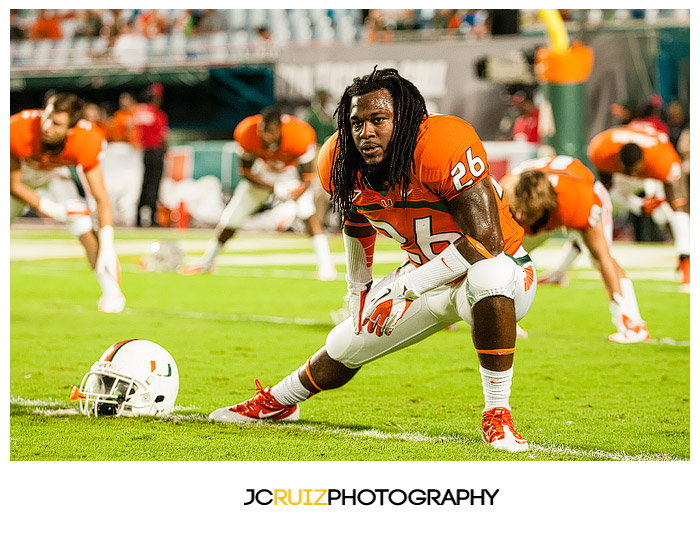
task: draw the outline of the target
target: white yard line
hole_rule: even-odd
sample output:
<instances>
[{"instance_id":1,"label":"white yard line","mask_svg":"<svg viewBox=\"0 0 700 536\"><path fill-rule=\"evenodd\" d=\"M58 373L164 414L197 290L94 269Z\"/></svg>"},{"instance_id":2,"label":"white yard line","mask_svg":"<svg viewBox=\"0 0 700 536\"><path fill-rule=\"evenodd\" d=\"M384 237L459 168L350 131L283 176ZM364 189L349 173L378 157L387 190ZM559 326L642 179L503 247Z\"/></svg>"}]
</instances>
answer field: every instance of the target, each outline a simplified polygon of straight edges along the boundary
<instances>
[{"instance_id":1,"label":"white yard line","mask_svg":"<svg viewBox=\"0 0 700 536\"><path fill-rule=\"evenodd\" d=\"M239 322L252 322L278 324L299 325L308 325L329 326L333 324L330 320L326 321L311 318L295 317L281 317L270 315L262 315L234 314L211 312L189 311L175 311L164 309L146 308L134 309L127 307L121 314L130 314L147 313L159 317L171 317L191 319L191 318L213 320L221 320ZM90 311L94 310L77 304L73 309L79 312Z\"/></svg>"},{"instance_id":2,"label":"white yard line","mask_svg":"<svg viewBox=\"0 0 700 536\"><path fill-rule=\"evenodd\" d=\"M217 269L211 274L203 274L204 277L214 276L221 277L253 277L283 279L316 279L315 255L308 253L277 255L273 254L261 255L221 255L217 261ZM678 274L674 271L666 269L638 269L632 268L626 270L631 280L650 280L659 282L653 290L660 291L678 292ZM66 265L62 266L54 264L49 268L43 265L26 264L16 269L25 274L50 274L55 277L86 271L86 266ZM576 269L569 272L569 276L577 287L590 288L602 288L601 276L596 270ZM402 255L389 252L376 252L375 257L375 264L393 264L398 266L403 259ZM122 264L122 272L138 274L145 272L135 264ZM332 254L336 266L342 266L345 262L343 254ZM298 266L309 266L308 270L297 270L274 267L279 265ZM344 281L344 273L339 272L335 280ZM19 258L15 260L30 260Z\"/></svg>"},{"instance_id":3,"label":"white yard line","mask_svg":"<svg viewBox=\"0 0 700 536\"><path fill-rule=\"evenodd\" d=\"M261 422L252 426L266 426L271 428L280 425L297 429L315 435L328 435L342 437L367 438L415 443L435 443L480 444L481 441L458 436L432 436L419 432L403 432L397 433L380 431L375 429L353 430L342 428L331 428L319 427L312 424L282 423ZM544 454L577 456L602 460L617 461L680 461L686 459L669 456L664 454L630 454L623 452L608 452L597 449L590 450L554 445L529 443L530 455L534 452ZM33 413L50 416L79 415L77 407L69 407L65 404L52 399L44 400L33 400L15 396L10 396L10 404L36 408ZM162 417L162 420L178 422L185 421L206 423L210 422L206 414L199 413L193 414L177 413L184 410L190 411L198 409L191 406L185 407L177 406L172 414ZM252 425L232 425L236 426L250 426Z\"/></svg>"},{"instance_id":4,"label":"white yard line","mask_svg":"<svg viewBox=\"0 0 700 536\"><path fill-rule=\"evenodd\" d=\"M222 266L281 265L316 265L309 238L304 236L277 234L265 235L243 234L227 243L225 252L216 262ZM621 242L615 244L613 254L626 270L639 270L647 277L671 279L676 275L677 254L671 244L641 244ZM70 239L53 239L10 236L10 260L24 260L58 258L84 258L84 250L77 241ZM118 236L114 244L118 255L149 255L151 244L156 241L177 243L187 255L198 255L207 247L210 237L186 236L175 235L158 240L137 238L120 240ZM530 254L539 270L549 270L556 266L562 257L561 240L553 240L534 250ZM380 250L375 252L375 262L399 263L405 260L405 254L397 247L391 250ZM586 255L580 255L573 265L574 269L594 269ZM344 263L344 252L332 254L337 263ZM275 253L248 254L266 250L278 250ZM662 273L654 275L653 269L661 269ZM392 242L382 237L381 242ZM306 249L298 252L284 251ZM641 278L641 273L635 276Z\"/></svg>"}]
</instances>

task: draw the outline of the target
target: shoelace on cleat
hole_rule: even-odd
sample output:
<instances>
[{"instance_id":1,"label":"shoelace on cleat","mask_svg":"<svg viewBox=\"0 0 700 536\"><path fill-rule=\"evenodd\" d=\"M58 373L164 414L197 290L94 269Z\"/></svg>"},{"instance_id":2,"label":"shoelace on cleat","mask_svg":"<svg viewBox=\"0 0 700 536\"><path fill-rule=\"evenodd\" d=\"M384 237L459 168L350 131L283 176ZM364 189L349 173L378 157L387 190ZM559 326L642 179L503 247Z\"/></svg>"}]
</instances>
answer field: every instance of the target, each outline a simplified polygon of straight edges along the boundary
<instances>
[{"instance_id":1,"label":"shoelace on cleat","mask_svg":"<svg viewBox=\"0 0 700 536\"><path fill-rule=\"evenodd\" d=\"M269 392L269 388L264 388L258 379L254 379L256 387L247 390L256 391L256 393L252 398L233 407L236 412L245 413L260 407L269 410L277 410L284 406L280 404L273 398Z\"/></svg>"},{"instance_id":2,"label":"shoelace on cleat","mask_svg":"<svg viewBox=\"0 0 700 536\"><path fill-rule=\"evenodd\" d=\"M484 421L482 424L482 429L485 424L490 441L494 435L496 439L501 439L505 437L504 428L503 430L504 425L508 427L516 439L523 439L515 428L511 413L499 410L493 410L483 415Z\"/></svg>"}]
</instances>

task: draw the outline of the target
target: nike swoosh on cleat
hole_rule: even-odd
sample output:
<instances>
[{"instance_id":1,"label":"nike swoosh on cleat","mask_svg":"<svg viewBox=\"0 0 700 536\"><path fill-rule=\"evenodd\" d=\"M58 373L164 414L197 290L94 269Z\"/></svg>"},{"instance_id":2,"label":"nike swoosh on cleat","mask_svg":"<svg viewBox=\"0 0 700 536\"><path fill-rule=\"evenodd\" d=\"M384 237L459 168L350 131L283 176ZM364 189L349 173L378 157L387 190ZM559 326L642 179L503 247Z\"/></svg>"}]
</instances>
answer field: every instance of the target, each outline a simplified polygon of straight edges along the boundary
<instances>
[{"instance_id":1,"label":"nike swoosh on cleat","mask_svg":"<svg viewBox=\"0 0 700 536\"><path fill-rule=\"evenodd\" d=\"M267 418L275 416L283 412L285 410L281 410L270 412L271 413L266 413L262 410L261 409L258 415L259 418Z\"/></svg>"}]
</instances>

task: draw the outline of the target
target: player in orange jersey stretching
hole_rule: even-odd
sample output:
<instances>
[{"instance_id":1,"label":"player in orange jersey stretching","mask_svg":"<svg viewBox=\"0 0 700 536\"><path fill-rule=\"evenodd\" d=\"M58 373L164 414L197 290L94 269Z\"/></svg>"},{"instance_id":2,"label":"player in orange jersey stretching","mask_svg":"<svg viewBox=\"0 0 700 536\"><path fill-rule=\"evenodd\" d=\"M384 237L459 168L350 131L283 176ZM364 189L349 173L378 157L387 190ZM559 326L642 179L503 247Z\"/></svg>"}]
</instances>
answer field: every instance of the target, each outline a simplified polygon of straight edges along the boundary
<instances>
[{"instance_id":1,"label":"player in orange jersey stretching","mask_svg":"<svg viewBox=\"0 0 700 536\"><path fill-rule=\"evenodd\" d=\"M538 245L544 242L552 231L558 230L562 227L579 234L593 261L600 273L608 295L611 318L618 331L609 336L609 341L623 343L643 342L649 339L647 327L640 314L633 285L623 269L611 255L613 222L612 217L612 207L607 190L600 182L596 182L593 173L580 161L567 155L528 160L520 164L501 180L509 200L511 211L528 235L537 235ZM536 245L527 244L531 251Z\"/></svg>"},{"instance_id":2,"label":"player in orange jersey stretching","mask_svg":"<svg viewBox=\"0 0 700 536\"><path fill-rule=\"evenodd\" d=\"M322 147L318 164L319 176L335 207L342 215L351 316L332 329L324 345L300 367L271 388L264 389L256 379L258 393L248 401L214 411L209 417L215 421L245 423L263 420L297 420L300 402L321 391L341 387L366 363L413 344L461 320L471 325L472 339L478 356L485 403L482 413L482 437L491 447L513 451L528 450L527 441L518 433L512 420L509 402L512 381L517 321L526 315L534 299L537 279L532 262L521 245L524 232L511 215L503 190L490 175L483 144L470 124L454 116L428 114L424 99L415 86L392 69L374 70L371 74L355 79L343 94L337 110L339 129ZM374 281L373 254L377 232L396 240L407 255L406 262L382 279Z\"/></svg>"},{"instance_id":3,"label":"player in orange jersey stretching","mask_svg":"<svg viewBox=\"0 0 700 536\"><path fill-rule=\"evenodd\" d=\"M25 110L10 117L10 222L17 218L27 205L58 222L67 222L71 234L79 239L85 249L89 263L94 271L102 291L97 308L102 312L119 313L124 309L125 298L120 288L120 268L114 247L112 210L104 184L99 159L105 141L102 131L83 119L83 101L73 94L61 93L49 97L44 109ZM78 166L77 177L71 174L70 166Z\"/></svg>"},{"instance_id":4,"label":"player in orange jersey stretching","mask_svg":"<svg viewBox=\"0 0 700 536\"><path fill-rule=\"evenodd\" d=\"M188 275L213 271L215 259L228 241L248 218L257 211L273 196L279 200L295 200L296 217L306 222L308 231L312 238L312 245L317 257L317 278L321 280L334 280L338 272L331 258L328 241L316 212L313 190L309 187L316 176L316 166L317 148L315 131L306 123L292 116L280 113L278 109L272 107L264 109L261 114L246 118L234 129L234 138L242 151L240 173L242 177L216 228L216 236L210 243L202 258L192 265L180 267L179 272Z\"/></svg>"},{"instance_id":5,"label":"player in orange jersey stretching","mask_svg":"<svg viewBox=\"0 0 700 536\"><path fill-rule=\"evenodd\" d=\"M680 158L670 141L667 134L659 131L646 124L631 124L626 126L611 128L600 133L591 140L588 149L588 157L597 170L603 183L609 187L614 201L623 203L633 208L634 204L641 205L644 212L651 213L656 209L662 210L665 205L659 206L665 192L665 199L673 210L668 213L668 221L679 258L679 269L681 273L681 291L688 292L690 280L690 237L689 227L690 221L688 197L682 177ZM654 197L647 197L643 200L629 192L618 192L617 179L613 174L620 174L637 179L653 179L662 183L664 192Z\"/></svg>"}]
</instances>

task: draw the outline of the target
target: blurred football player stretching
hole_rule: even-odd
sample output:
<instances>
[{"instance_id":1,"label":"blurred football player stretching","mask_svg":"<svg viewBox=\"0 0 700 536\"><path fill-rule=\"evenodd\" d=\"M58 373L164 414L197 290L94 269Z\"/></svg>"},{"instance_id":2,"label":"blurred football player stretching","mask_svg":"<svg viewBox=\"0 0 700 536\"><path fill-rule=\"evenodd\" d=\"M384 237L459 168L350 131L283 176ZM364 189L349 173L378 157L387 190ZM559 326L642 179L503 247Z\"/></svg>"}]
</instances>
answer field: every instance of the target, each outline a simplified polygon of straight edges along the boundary
<instances>
[{"instance_id":1,"label":"blurred football player stretching","mask_svg":"<svg viewBox=\"0 0 700 536\"><path fill-rule=\"evenodd\" d=\"M50 96L43 110L24 110L10 117L10 224L19 216L27 205L58 222L67 222L71 234L79 239L85 250L89 262L103 291L98 303L98 309L103 312L118 313L124 309L125 298L120 288L120 269L113 242L113 222L111 205L104 185L99 159L104 143L104 136L101 130L82 118L84 102L74 94L63 93ZM78 173L74 176L68 166L78 166ZM97 222L92 218L96 211Z\"/></svg>"},{"instance_id":2,"label":"blurred football player stretching","mask_svg":"<svg viewBox=\"0 0 700 536\"><path fill-rule=\"evenodd\" d=\"M415 86L392 69L376 70L370 74L354 80L344 93L337 110L339 129L321 148L318 163L319 176L335 207L342 215L351 316L331 330L324 345L299 368L273 387L264 389L256 379L258 393L249 401L214 411L209 417L215 421L245 423L262 419L291 420L299 418L298 403L323 390L341 387L366 363L418 342L462 319L472 326L472 337L479 361L485 404L482 414L482 437L490 446L511 451L527 450L527 443L515 429L509 406L516 336L516 321L524 317L533 302L537 278L531 260L521 245L524 231L514 220L500 186L490 177L485 150L472 126L458 117L428 114L424 99ZM373 281L373 255L377 231L397 241L408 256L406 262L381 280Z\"/></svg>"},{"instance_id":3,"label":"blurred football player stretching","mask_svg":"<svg viewBox=\"0 0 700 536\"><path fill-rule=\"evenodd\" d=\"M306 221L308 231L312 238L312 245L317 257L317 278L321 280L334 280L338 272L331 258L328 241L316 212L311 184L316 177L316 165L317 149L315 132L308 124L292 116L280 113L278 109L271 107L263 110L260 114L246 118L234 129L234 138L242 150L240 161L240 181L216 228L216 236L210 243L202 258L194 264L180 268L179 272L188 275L213 271L215 259L229 239L233 237L236 231L249 217L260 209L273 194L278 200L295 200L297 218Z\"/></svg>"},{"instance_id":4,"label":"blurred football player stretching","mask_svg":"<svg viewBox=\"0 0 700 536\"><path fill-rule=\"evenodd\" d=\"M640 314L633 285L623 269L611 255L613 223L611 198L602 183L596 182L593 173L580 161L567 155L529 160L520 164L501 180L510 203L510 208L515 218L524 228L527 235L532 235L532 241L525 239L525 244L530 251L545 241L551 233L563 227L579 236L600 273L608 295L610 313L617 332L609 336L609 341L623 343L643 342L649 339L647 327Z\"/></svg>"},{"instance_id":5,"label":"blurred football player stretching","mask_svg":"<svg viewBox=\"0 0 700 536\"><path fill-rule=\"evenodd\" d=\"M643 122L633 121L629 125L612 128L601 132L592 139L588 147L588 157L598 173L601 181L608 189L613 202L627 208L633 213L638 215L649 214L659 225L668 222L679 259L678 267L681 277L680 291L689 293L690 279L690 219L687 189L683 180L680 157L669 140L668 135ZM560 266L549 276L540 282L558 284L581 249L571 242L570 247ZM641 188L645 189L645 197L639 197L635 191Z\"/></svg>"}]
</instances>

